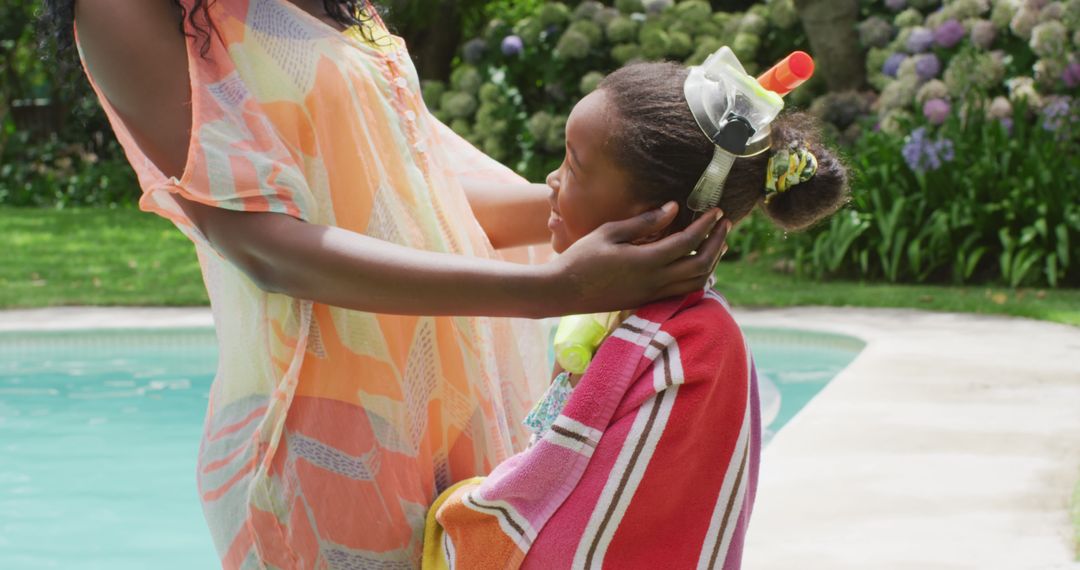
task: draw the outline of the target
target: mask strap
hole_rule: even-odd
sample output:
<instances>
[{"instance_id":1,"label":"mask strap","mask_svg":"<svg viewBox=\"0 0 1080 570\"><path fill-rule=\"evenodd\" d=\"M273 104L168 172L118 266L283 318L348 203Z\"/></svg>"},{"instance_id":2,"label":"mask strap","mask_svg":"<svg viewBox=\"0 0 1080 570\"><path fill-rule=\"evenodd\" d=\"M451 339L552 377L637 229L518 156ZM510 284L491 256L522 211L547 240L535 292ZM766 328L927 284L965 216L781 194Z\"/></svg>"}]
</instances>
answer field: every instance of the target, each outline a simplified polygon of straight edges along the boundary
<instances>
[{"instance_id":1,"label":"mask strap","mask_svg":"<svg viewBox=\"0 0 1080 570\"><path fill-rule=\"evenodd\" d=\"M702 213L718 205L722 197L726 179L737 157L719 146L715 146L713 156L709 164L696 184L687 201L687 206L692 210L698 213Z\"/></svg>"}]
</instances>

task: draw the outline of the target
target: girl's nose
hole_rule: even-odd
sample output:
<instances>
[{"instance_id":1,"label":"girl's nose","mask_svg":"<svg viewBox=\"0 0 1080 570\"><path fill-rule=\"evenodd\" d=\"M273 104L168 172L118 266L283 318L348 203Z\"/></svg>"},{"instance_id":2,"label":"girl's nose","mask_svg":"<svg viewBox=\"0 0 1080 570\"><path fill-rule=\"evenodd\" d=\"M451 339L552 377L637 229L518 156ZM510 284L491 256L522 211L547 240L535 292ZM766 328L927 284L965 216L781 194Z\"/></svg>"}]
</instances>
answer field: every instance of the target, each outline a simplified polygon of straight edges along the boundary
<instances>
[{"instance_id":1,"label":"girl's nose","mask_svg":"<svg viewBox=\"0 0 1080 570\"><path fill-rule=\"evenodd\" d=\"M548 174L546 178L546 184L551 188L557 192L559 189L559 184L558 169Z\"/></svg>"}]
</instances>

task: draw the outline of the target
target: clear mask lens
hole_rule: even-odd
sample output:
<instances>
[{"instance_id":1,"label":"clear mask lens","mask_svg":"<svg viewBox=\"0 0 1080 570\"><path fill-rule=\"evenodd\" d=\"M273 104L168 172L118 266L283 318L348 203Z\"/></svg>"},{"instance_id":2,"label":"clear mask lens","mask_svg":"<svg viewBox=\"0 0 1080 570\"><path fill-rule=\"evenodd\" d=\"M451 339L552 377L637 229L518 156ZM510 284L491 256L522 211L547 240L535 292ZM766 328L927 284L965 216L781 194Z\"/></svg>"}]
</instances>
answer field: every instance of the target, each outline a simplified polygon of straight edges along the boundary
<instances>
[{"instance_id":1,"label":"clear mask lens","mask_svg":"<svg viewBox=\"0 0 1080 570\"><path fill-rule=\"evenodd\" d=\"M684 93L695 118L703 131L713 142L728 152L737 156L751 156L768 149L769 125L783 108L783 101L780 96L762 87L755 78L747 73L733 52L726 46L712 54L701 66L692 67L684 86Z\"/></svg>"}]
</instances>

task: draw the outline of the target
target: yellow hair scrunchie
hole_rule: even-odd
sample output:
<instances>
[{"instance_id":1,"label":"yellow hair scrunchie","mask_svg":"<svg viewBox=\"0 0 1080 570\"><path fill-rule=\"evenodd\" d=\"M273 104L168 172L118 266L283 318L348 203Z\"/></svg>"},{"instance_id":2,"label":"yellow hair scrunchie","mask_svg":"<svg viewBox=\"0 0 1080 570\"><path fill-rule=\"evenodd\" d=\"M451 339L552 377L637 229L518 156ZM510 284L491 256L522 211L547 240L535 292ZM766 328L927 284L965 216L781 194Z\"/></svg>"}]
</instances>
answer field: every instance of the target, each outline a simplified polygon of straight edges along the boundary
<instances>
[{"instance_id":1,"label":"yellow hair scrunchie","mask_svg":"<svg viewBox=\"0 0 1080 570\"><path fill-rule=\"evenodd\" d=\"M766 191L765 204L769 203L776 194L785 192L795 185L807 181L816 174L818 165L815 155L807 148L798 143L792 143L788 148L779 150L771 156L768 162L766 172Z\"/></svg>"}]
</instances>

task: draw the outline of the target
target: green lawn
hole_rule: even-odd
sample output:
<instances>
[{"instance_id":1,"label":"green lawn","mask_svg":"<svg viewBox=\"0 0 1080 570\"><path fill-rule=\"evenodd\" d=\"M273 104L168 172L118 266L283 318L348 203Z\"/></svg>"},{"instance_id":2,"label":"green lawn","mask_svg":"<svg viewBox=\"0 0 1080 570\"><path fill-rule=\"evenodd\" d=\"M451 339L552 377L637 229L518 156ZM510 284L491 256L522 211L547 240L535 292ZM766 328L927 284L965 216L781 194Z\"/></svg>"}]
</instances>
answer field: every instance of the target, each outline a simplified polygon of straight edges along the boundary
<instances>
[{"instance_id":1,"label":"green lawn","mask_svg":"<svg viewBox=\"0 0 1080 570\"><path fill-rule=\"evenodd\" d=\"M64 305L201 305L207 302L192 244L166 220L131 209L109 210L94 209L70 210L0 209L0 251L4 252L0 268L0 308L22 308ZM931 310L1023 316L1080 326L1080 290L1014 290L998 287L905 286L851 282L820 282L774 271L772 261L737 260L721 263L719 289L737 306L780 306L813 305L883 307L911 307Z\"/></svg>"},{"instance_id":2,"label":"green lawn","mask_svg":"<svg viewBox=\"0 0 1080 570\"><path fill-rule=\"evenodd\" d=\"M717 288L736 306L781 307L806 305L911 308L939 311L1019 316L1080 326L1080 289L1012 289L996 286L954 286L900 285L843 281L820 281L778 272L771 269L773 262L739 261L719 264Z\"/></svg>"},{"instance_id":3,"label":"green lawn","mask_svg":"<svg viewBox=\"0 0 1080 570\"><path fill-rule=\"evenodd\" d=\"M171 223L156 216L131 209L110 210L100 209L45 210L0 208L0 251L4 261L0 266L0 307L23 308L63 305L202 305L208 303L193 245Z\"/></svg>"}]
</instances>

